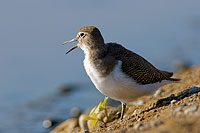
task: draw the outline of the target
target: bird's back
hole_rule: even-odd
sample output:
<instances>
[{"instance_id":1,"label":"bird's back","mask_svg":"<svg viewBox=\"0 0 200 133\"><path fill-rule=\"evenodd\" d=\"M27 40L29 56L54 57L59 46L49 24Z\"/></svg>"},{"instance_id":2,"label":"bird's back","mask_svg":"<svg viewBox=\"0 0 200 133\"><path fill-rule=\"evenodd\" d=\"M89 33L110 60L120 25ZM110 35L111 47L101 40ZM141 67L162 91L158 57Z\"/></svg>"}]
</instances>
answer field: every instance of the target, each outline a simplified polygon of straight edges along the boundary
<instances>
[{"instance_id":1,"label":"bird's back","mask_svg":"<svg viewBox=\"0 0 200 133\"><path fill-rule=\"evenodd\" d=\"M129 77L133 78L137 83L142 84L142 85L155 83L160 82L164 80L177 81L179 81L179 79L170 78L174 75L173 74L172 72L163 71L156 68L150 63L145 59L139 55L129 50L118 44L114 43L107 43L109 56L110 55L115 57L115 59L122 61L122 71L126 73Z\"/></svg>"}]
</instances>

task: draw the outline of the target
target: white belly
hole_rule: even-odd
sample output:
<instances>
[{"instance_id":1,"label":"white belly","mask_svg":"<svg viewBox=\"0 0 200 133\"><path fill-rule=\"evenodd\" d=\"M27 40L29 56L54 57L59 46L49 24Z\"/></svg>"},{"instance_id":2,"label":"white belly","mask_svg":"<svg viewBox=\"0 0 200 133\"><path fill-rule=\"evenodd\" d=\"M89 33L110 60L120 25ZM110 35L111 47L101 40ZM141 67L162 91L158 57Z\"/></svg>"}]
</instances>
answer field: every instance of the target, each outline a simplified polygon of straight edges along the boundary
<instances>
[{"instance_id":1,"label":"white belly","mask_svg":"<svg viewBox=\"0 0 200 133\"><path fill-rule=\"evenodd\" d=\"M145 95L151 94L153 92L162 85L169 83L169 81L166 81L166 80L160 83L151 84L147 85L142 85L138 84L131 78L127 75L121 71L121 66L122 62L118 60L118 64L114 67L114 69L110 74L105 77L101 76L101 75L93 66L88 60L86 57L84 61L84 66L87 73L90 78L98 90L105 95L115 100L121 101L122 102L127 103L134 100L134 99L139 97Z\"/></svg>"}]
</instances>

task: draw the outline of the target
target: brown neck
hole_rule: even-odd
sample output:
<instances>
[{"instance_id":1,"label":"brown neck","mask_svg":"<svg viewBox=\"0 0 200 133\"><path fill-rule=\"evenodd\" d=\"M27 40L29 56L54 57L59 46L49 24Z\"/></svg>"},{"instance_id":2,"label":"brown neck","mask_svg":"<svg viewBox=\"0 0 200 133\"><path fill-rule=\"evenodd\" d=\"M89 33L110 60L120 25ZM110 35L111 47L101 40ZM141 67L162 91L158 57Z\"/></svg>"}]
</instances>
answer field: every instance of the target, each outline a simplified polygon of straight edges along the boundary
<instances>
[{"instance_id":1,"label":"brown neck","mask_svg":"<svg viewBox=\"0 0 200 133\"><path fill-rule=\"evenodd\" d=\"M88 51L89 56L88 54L89 58L94 59L92 60L104 58L107 54L107 46L105 44L101 44L99 45L89 45L91 46L87 48L89 52Z\"/></svg>"},{"instance_id":2,"label":"brown neck","mask_svg":"<svg viewBox=\"0 0 200 133\"><path fill-rule=\"evenodd\" d=\"M102 45L90 45L89 49L88 47L88 52L89 50L87 57L88 55L89 59L93 65L102 76L106 76L112 71L114 67L117 62L112 56L109 56L108 51L108 46L104 44L100 44Z\"/></svg>"}]
</instances>

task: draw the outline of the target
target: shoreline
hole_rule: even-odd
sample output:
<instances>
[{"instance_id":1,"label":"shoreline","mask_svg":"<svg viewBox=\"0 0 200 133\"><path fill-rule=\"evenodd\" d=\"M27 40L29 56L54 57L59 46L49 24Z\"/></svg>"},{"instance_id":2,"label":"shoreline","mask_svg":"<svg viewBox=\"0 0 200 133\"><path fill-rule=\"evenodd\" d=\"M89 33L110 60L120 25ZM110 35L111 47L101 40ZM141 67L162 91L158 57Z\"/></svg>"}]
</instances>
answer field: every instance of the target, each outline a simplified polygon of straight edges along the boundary
<instances>
[{"instance_id":1,"label":"shoreline","mask_svg":"<svg viewBox=\"0 0 200 133\"><path fill-rule=\"evenodd\" d=\"M179 83L175 83L167 85L160 87L158 91L154 94L149 96L144 96L139 98L128 105L128 109L124 116L123 120L118 119L106 120L105 115L101 115L102 122L101 120L96 123L95 126L91 126L91 120L87 121L82 121L87 114L83 114L78 118L72 118L65 121L58 125L52 132L53 133L82 132L86 131L93 132L151 132L199 132L200 130L200 69L200 65L199 65L182 72L176 73L173 77L182 79ZM108 113L109 115L118 110L118 107L113 107L107 106Z\"/></svg>"}]
</instances>

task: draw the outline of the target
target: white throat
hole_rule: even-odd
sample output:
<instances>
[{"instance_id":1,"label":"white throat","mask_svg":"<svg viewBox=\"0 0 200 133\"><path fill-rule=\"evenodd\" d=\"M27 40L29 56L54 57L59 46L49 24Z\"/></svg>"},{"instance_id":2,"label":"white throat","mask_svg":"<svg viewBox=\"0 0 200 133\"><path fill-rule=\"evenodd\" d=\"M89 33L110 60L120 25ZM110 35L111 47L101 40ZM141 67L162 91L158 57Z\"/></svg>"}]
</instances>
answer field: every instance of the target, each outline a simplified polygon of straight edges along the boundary
<instances>
[{"instance_id":1,"label":"white throat","mask_svg":"<svg viewBox=\"0 0 200 133\"><path fill-rule=\"evenodd\" d=\"M89 51L86 45L85 44L81 44L80 47L84 52L85 56L88 56L89 52Z\"/></svg>"}]
</instances>

